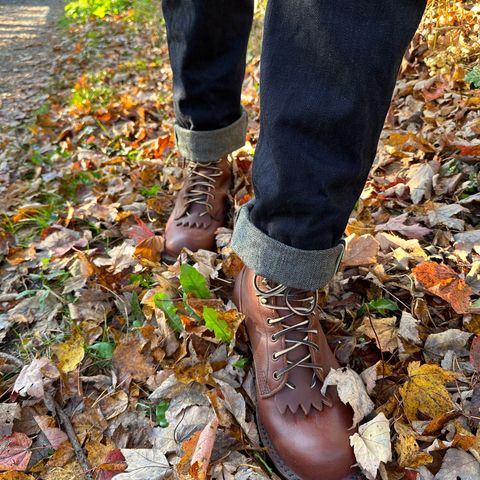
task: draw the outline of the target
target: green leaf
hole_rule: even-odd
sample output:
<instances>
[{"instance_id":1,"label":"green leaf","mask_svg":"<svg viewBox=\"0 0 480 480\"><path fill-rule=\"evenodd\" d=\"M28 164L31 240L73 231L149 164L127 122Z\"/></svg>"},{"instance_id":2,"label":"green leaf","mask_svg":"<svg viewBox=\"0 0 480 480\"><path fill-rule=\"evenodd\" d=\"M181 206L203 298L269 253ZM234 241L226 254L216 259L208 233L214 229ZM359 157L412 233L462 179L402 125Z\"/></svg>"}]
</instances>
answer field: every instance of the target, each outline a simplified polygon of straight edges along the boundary
<instances>
[{"instance_id":1,"label":"green leaf","mask_svg":"<svg viewBox=\"0 0 480 480\"><path fill-rule=\"evenodd\" d=\"M177 310L169 296L166 293L162 292L154 295L154 301L155 305L165 313L167 317L168 322L172 329L178 332L183 332L183 325L178 314L177 315Z\"/></svg>"},{"instance_id":2,"label":"green leaf","mask_svg":"<svg viewBox=\"0 0 480 480\"><path fill-rule=\"evenodd\" d=\"M204 305L203 312L203 316L206 326L210 331L214 332L215 337L227 343L229 343L232 339L232 334L230 330L226 321L218 318L218 313L215 309L205 306Z\"/></svg>"},{"instance_id":3,"label":"green leaf","mask_svg":"<svg viewBox=\"0 0 480 480\"><path fill-rule=\"evenodd\" d=\"M182 264L181 269L179 280L184 292L193 294L196 298L205 299L210 297L210 292L207 286L205 277L192 266L187 264Z\"/></svg>"},{"instance_id":4,"label":"green leaf","mask_svg":"<svg viewBox=\"0 0 480 480\"><path fill-rule=\"evenodd\" d=\"M162 428L164 428L168 427L169 423L167 419L166 418L166 412L169 406L169 401L165 400L161 400L159 404L156 407L155 412L157 424Z\"/></svg>"},{"instance_id":5,"label":"green leaf","mask_svg":"<svg viewBox=\"0 0 480 480\"><path fill-rule=\"evenodd\" d=\"M381 315L385 315L389 311L398 311L398 306L394 302L388 299L382 298L380 299L371 301L367 304L369 309L372 311L380 313Z\"/></svg>"},{"instance_id":6,"label":"green leaf","mask_svg":"<svg viewBox=\"0 0 480 480\"><path fill-rule=\"evenodd\" d=\"M107 359L108 360L112 359L113 354L115 347L116 346L112 343L108 342L97 342L97 343L90 345L88 348L89 351L94 351L95 355L103 359Z\"/></svg>"},{"instance_id":7,"label":"green leaf","mask_svg":"<svg viewBox=\"0 0 480 480\"><path fill-rule=\"evenodd\" d=\"M465 76L465 81L471 83L476 87L474 88L480 88L480 66L476 66L466 75Z\"/></svg>"},{"instance_id":8,"label":"green leaf","mask_svg":"<svg viewBox=\"0 0 480 480\"><path fill-rule=\"evenodd\" d=\"M144 317L140 304L137 293L133 291L131 302L131 315L132 323L133 327L139 327L143 325L144 321Z\"/></svg>"},{"instance_id":9,"label":"green leaf","mask_svg":"<svg viewBox=\"0 0 480 480\"><path fill-rule=\"evenodd\" d=\"M249 363L249 359L245 357L243 358L241 358L232 364L233 367L241 369L245 368L245 366Z\"/></svg>"}]
</instances>

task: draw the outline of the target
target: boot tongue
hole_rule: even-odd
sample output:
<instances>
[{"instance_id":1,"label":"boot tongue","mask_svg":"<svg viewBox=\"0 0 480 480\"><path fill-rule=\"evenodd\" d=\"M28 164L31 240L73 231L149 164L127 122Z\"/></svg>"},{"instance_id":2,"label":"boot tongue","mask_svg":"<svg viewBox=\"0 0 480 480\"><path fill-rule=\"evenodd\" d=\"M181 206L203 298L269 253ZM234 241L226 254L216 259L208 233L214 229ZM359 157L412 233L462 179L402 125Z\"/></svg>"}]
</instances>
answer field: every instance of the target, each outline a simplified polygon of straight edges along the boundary
<instances>
[{"instance_id":1,"label":"boot tongue","mask_svg":"<svg viewBox=\"0 0 480 480\"><path fill-rule=\"evenodd\" d=\"M184 197L184 205L181 211L177 217L177 225L190 226L196 228L208 228L212 220L206 205L202 202L206 203L212 200L207 194L195 193L190 192L194 190L197 192L206 192L214 190L204 185L208 180L202 176L197 175L195 171L191 171L190 177L187 181ZM198 171L208 176L213 172L212 168L196 165L194 168ZM192 198L196 200L187 204L187 201Z\"/></svg>"},{"instance_id":2,"label":"boot tongue","mask_svg":"<svg viewBox=\"0 0 480 480\"><path fill-rule=\"evenodd\" d=\"M283 414L288 410L295 414L300 408L306 416L309 414L312 408L320 411L324 408L324 404L331 403L321 393L321 384L314 376L314 370L310 368L298 366L288 372L288 383L296 388L292 389L286 386L275 396L275 402L279 411ZM289 303L296 309L307 309L311 308L310 301L301 301L314 296L313 292L296 291L292 290L289 294ZM310 348L305 345L300 345L286 354L288 360L294 363L304 358L310 353ZM299 315L293 315L282 322L286 326L292 326L302 322L312 317L312 314L307 317ZM279 316L285 316L292 312L287 306L285 298L275 297L275 305L285 307L277 311ZM293 330L284 335L285 340L302 340L307 337L307 333ZM311 321L302 328L312 328ZM292 342L285 342L285 348L292 346ZM311 357L305 362L310 363L314 362Z\"/></svg>"}]
</instances>

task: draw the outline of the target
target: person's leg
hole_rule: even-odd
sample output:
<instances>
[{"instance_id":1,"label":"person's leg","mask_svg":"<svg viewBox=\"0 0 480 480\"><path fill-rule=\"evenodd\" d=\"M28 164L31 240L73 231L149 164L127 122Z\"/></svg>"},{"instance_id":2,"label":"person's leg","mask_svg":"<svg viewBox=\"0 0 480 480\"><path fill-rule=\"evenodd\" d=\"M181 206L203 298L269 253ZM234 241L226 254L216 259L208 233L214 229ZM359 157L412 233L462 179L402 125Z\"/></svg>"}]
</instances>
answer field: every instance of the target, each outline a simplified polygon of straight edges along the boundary
<instances>
[{"instance_id":1,"label":"person's leg","mask_svg":"<svg viewBox=\"0 0 480 480\"><path fill-rule=\"evenodd\" d=\"M354 471L349 467L356 462L348 439L354 432L352 411L339 400L335 387L323 388L323 381L330 369L339 367L321 328L315 292L309 292L324 286L332 278L343 251L340 241L350 213L363 187L375 154L377 143L388 108L401 58L420 20L426 0L270 0L267 11L261 67L261 131L253 166L255 199L240 210L234 231L232 246L247 266L236 281L234 301L244 315L254 359L257 391L257 419L262 440L278 470L288 479L311 480L321 477L330 480L350 479Z\"/></svg>"},{"instance_id":2,"label":"person's leg","mask_svg":"<svg viewBox=\"0 0 480 480\"><path fill-rule=\"evenodd\" d=\"M241 89L244 78L246 50L253 16L253 0L163 0L162 4L166 27L171 66L173 73L173 93L176 118L175 132L180 151L187 159L202 162L214 161L244 145L246 129L246 115L240 106Z\"/></svg>"},{"instance_id":3,"label":"person's leg","mask_svg":"<svg viewBox=\"0 0 480 480\"><path fill-rule=\"evenodd\" d=\"M231 168L225 156L242 146L246 135L247 117L240 104L241 90L244 77L246 51L253 14L253 0L162 0L173 78L173 93L176 116L175 135L178 149L185 158L192 161L190 173L177 197L174 210L169 218L165 231L165 249L162 259L172 263L184 247L193 250L214 248L215 242L215 231L225 223L228 192L231 182Z\"/></svg>"},{"instance_id":4,"label":"person's leg","mask_svg":"<svg viewBox=\"0 0 480 480\"><path fill-rule=\"evenodd\" d=\"M264 39L261 63L261 120L260 135L253 166L255 200L240 210L233 238L233 247L246 264L260 274L293 287L313 289L324 286L333 275L343 247L338 244L355 203L362 190L375 155L377 143L389 105L401 59L417 27L426 4L423 0L270 0L266 14Z\"/></svg>"}]
</instances>

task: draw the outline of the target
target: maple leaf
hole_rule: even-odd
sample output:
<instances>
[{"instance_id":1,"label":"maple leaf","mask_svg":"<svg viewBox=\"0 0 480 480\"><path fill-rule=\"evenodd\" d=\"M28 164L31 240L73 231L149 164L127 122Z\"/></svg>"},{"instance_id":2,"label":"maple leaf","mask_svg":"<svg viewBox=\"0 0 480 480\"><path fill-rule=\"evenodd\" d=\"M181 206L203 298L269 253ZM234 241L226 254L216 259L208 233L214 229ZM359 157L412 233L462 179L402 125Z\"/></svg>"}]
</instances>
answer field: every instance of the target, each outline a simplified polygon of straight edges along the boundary
<instances>
[{"instance_id":1,"label":"maple leaf","mask_svg":"<svg viewBox=\"0 0 480 480\"><path fill-rule=\"evenodd\" d=\"M15 432L13 434L7 437L0 437L0 470L7 471L13 470L18 471L25 471L31 458L32 453L29 449L32 443L31 439L23 433Z\"/></svg>"},{"instance_id":2,"label":"maple leaf","mask_svg":"<svg viewBox=\"0 0 480 480\"><path fill-rule=\"evenodd\" d=\"M374 418L368 422L359 426L358 432L350 437L350 443L353 448L356 459L364 472L370 480L375 480L380 463L390 462L392 454L391 449L389 421L382 412Z\"/></svg>"},{"instance_id":3,"label":"maple leaf","mask_svg":"<svg viewBox=\"0 0 480 480\"><path fill-rule=\"evenodd\" d=\"M444 384L455 379L455 375L442 369L438 365L428 364L420 365L420 362L411 362L408 366L408 378L404 385L400 388L400 393L402 397L405 414L409 420L417 420L420 414L432 419L437 416L446 413L455 407Z\"/></svg>"},{"instance_id":4,"label":"maple leaf","mask_svg":"<svg viewBox=\"0 0 480 480\"><path fill-rule=\"evenodd\" d=\"M433 262L428 262L419 265L411 270L417 281L429 292L445 300L451 305L455 312L460 314L469 312L470 308L470 297L473 293L471 288L466 284L465 280L459 277L453 269L446 265Z\"/></svg>"}]
</instances>

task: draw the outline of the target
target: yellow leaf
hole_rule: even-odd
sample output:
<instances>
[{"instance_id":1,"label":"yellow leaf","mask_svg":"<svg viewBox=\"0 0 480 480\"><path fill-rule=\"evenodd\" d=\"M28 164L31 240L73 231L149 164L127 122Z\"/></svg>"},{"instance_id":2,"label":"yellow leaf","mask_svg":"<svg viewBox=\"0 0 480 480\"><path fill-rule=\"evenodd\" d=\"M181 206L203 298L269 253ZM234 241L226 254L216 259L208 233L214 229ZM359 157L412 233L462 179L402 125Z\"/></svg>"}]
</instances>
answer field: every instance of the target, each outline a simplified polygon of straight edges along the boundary
<instances>
[{"instance_id":1,"label":"yellow leaf","mask_svg":"<svg viewBox=\"0 0 480 480\"><path fill-rule=\"evenodd\" d=\"M395 445L395 449L398 456L398 464L403 467L412 468L417 468L423 465L429 464L433 462L433 458L429 453L420 451L420 448L415 438L413 430L408 426L398 421L395 425L395 429L398 435Z\"/></svg>"},{"instance_id":2,"label":"yellow leaf","mask_svg":"<svg viewBox=\"0 0 480 480\"><path fill-rule=\"evenodd\" d=\"M411 362L408 366L408 373L409 377L405 384L399 389L403 400L405 413L408 419L413 420L423 419L426 417L431 419L439 415L446 413L454 408L451 398L444 384L455 379L455 375L442 369L438 366L429 364L420 365L420 362Z\"/></svg>"},{"instance_id":3,"label":"yellow leaf","mask_svg":"<svg viewBox=\"0 0 480 480\"><path fill-rule=\"evenodd\" d=\"M83 359L85 354L83 337L79 331L74 330L70 338L66 342L52 347L57 357L58 361L57 367L64 373L68 373L76 369Z\"/></svg>"}]
</instances>

